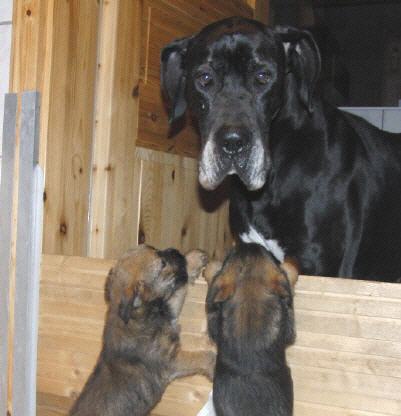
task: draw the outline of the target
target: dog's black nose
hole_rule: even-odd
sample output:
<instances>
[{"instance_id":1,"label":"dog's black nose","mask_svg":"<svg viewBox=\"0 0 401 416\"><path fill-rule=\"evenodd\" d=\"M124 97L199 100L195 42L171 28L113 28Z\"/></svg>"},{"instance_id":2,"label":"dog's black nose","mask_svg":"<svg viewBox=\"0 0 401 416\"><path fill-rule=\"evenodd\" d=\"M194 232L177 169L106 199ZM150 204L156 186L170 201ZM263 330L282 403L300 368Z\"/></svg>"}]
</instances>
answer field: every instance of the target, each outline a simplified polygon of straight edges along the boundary
<instances>
[{"instance_id":1,"label":"dog's black nose","mask_svg":"<svg viewBox=\"0 0 401 416\"><path fill-rule=\"evenodd\" d=\"M217 134L218 140L220 144L222 149L227 155L234 156L242 152L249 142L250 138L250 132L246 128L240 127L236 127L224 126L219 129Z\"/></svg>"}]
</instances>

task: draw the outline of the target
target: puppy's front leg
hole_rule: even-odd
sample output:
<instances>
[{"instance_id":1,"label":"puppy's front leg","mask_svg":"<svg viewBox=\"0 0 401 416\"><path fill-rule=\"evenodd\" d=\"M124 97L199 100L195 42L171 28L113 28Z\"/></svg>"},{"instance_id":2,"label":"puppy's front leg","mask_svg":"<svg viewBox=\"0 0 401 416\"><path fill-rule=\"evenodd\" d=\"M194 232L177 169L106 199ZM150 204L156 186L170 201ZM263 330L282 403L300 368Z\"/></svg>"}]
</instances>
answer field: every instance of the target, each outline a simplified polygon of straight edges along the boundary
<instances>
[{"instance_id":1,"label":"puppy's front leg","mask_svg":"<svg viewBox=\"0 0 401 416\"><path fill-rule=\"evenodd\" d=\"M187 285L186 285L176 291L169 300L168 302L170 309L171 312L175 318L178 318L181 312L183 304L184 303L187 292Z\"/></svg>"},{"instance_id":2,"label":"puppy's front leg","mask_svg":"<svg viewBox=\"0 0 401 416\"><path fill-rule=\"evenodd\" d=\"M199 374L203 375L207 377L211 380L213 379L215 363L216 361L216 354L211 351L185 351L179 350L174 362L171 377L171 381L177 378L179 378Z\"/></svg>"}]
</instances>

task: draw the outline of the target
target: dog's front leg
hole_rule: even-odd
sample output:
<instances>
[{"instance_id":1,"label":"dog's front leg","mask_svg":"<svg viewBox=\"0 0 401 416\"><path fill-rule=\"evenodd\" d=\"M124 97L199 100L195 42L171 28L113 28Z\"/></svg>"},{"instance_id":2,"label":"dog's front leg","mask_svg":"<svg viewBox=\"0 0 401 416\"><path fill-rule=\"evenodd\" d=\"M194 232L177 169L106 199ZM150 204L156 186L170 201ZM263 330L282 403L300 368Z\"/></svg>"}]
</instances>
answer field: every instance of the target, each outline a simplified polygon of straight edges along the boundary
<instances>
[{"instance_id":1,"label":"dog's front leg","mask_svg":"<svg viewBox=\"0 0 401 416\"><path fill-rule=\"evenodd\" d=\"M181 312L183 304L184 303L187 292L187 287L186 285L176 291L169 300L168 302L170 309L171 312L175 318L178 318Z\"/></svg>"},{"instance_id":2,"label":"dog's front leg","mask_svg":"<svg viewBox=\"0 0 401 416\"><path fill-rule=\"evenodd\" d=\"M215 363L216 361L216 354L212 351L185 351L179 350L174 362L171 375L171 381L178 378L199 374L203 375L207 377L211 380L213 379Z\"/></svg>"}]
</instances>

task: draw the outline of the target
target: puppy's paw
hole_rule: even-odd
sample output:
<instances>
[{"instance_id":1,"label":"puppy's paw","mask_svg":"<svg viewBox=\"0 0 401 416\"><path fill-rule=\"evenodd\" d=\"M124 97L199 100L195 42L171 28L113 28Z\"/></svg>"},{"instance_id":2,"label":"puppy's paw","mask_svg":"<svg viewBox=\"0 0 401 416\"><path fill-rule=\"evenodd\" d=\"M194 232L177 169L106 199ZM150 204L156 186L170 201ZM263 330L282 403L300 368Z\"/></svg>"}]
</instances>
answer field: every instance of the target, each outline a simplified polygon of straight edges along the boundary
<instances>
[{"instance_id":1,"label":"puppy's paw","mask_svg":"<svg viewBox=\"0 0 401 416\"><path fill-rule=\"evenodd\" d=\"M205 269L203 274L205 279L208 284L210 284L214 276L221 270L222 266L222 261L212 260L207 265Z\"/></svg>"},{"instance_id":2,"label":"puppy's paw","mask_svg":"<svg viewBox=\"0 0 401 416\"><path fill-rule=\"evenodd\" d=\"M197 279L200 274L202 270L206 265L208 260L208 256L206 252L198 249L194 249L196 250L192 250L186 254L187 266L187 270L189 279L189 283L193 283Z\"/></svg>"}]
</instances>

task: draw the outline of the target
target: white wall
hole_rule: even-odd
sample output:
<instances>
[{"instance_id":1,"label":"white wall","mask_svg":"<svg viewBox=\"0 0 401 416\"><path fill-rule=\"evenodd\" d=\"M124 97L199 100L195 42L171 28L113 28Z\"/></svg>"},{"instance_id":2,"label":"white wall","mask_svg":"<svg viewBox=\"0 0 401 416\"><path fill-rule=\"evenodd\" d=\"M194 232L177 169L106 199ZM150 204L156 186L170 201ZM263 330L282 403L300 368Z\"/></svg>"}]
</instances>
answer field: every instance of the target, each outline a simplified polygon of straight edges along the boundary
<instances>
[{"instance_id":1,"label":"white wall","mask_svg":"<svg viewBox=\"0 0 401 416\"><path fill-rule=\"evenodd\" d=\"M359 116L365 119L380 129L395 133L401 133L401 107L342 107L342 109L348 112Z\"/></svg>"},{"instance_id":2,"label":"white wall","mask_svg":"<svg viewBox=\"0 0 401 416\"><path fill-rule=\"evenodd\" d=\"M4 104L4 94L8 92L9 80L10 58L11 45L12 17L12 6L13 0L0 0L0 168L1 166L1 157L2 153L1 148L2 142L3 126Z\"/></svg>"}]
</instances>

